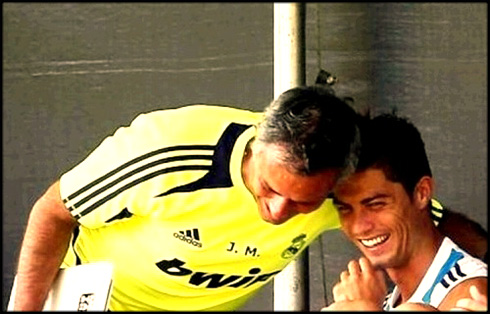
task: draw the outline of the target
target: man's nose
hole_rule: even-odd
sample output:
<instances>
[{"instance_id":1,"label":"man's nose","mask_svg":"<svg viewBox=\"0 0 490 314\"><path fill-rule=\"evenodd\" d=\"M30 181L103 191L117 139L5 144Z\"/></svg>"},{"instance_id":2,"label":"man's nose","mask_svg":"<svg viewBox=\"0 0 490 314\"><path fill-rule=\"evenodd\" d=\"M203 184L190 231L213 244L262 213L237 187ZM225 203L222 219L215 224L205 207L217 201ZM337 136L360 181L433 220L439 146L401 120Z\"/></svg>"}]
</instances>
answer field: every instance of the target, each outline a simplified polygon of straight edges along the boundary
<instances>
[{"instance_id":1,"label":"man's nose","mask_svg":"<svg viewBox=\"0 0 490 314\"><path fill-rule=\"evenodd\" d=\"M358 210L354 216L354 219L352 225L352 230L351 230L354 235L359 236L368 235L370 231L374 228L374 222L371 216L367 212Z\"/></svg>"},{"instance_id":2,"label":"man's nose","mask_svg":"<svg viewBox=\"0 0 490 314\"><path fill-rule=\"evenodd\" d=\"M270 200L269 205L270 212L273 218L278 219L279 219L285 216L289 216L289 213L291 209L289 200L286 198L278 195L274 195Z\"/></svg>"}]
</instances>

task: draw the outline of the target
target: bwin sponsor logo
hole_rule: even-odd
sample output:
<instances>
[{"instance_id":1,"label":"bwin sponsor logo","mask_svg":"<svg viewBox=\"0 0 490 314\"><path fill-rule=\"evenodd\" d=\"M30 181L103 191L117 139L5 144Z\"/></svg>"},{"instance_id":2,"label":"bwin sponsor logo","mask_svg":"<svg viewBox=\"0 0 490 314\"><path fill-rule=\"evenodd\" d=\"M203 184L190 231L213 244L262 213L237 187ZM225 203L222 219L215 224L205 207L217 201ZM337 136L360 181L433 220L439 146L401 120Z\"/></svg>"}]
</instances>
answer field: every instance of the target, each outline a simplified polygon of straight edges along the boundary
<instances>
[{"instance_id":1,"label":"bwin sponsor logo","mask_svg":"<svg viewBox=\"0 0 490 314\"><path fill-rule=\"evenodd\" d=\"M172 233L174 237L180 240L188 243L200 248L201 246L202 248L202 243L198 241L200 240L199 233L197 228L193 228L195 229L176 232Z\"/></svg>"},{"instance_id":2,"label":"bwin sponsor logo","mask_svg":"<svg viewBox=\"0 0 490 314\"><path fill-rule=\"evenodd\" d=\"M190 270L192 269L182 267L185 263L185 262L175 258L171 260L163 260L156 263L156 266L165 273L172 276L190 276L189 283L193 285L198 286L207 282L206 288L218 288L222 287L245 288L258 283L265 283L270 278L280 272L280 270L264 274L260 274L261 270L260 268L252 268L248 271L250 276L234 275L235 274L229 275L217 273L209 273L196 271Z\"/></svg>"}]
</instances>

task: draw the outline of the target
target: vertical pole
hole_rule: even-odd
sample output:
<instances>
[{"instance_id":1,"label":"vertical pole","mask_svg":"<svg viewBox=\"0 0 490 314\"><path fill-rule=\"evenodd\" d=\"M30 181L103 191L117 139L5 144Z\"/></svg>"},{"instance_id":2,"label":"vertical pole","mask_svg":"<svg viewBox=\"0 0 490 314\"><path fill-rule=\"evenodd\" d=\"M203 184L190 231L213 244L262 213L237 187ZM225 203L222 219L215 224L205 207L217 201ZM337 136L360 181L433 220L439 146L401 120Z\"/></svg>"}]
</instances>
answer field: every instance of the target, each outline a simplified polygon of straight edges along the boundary
<instances>
[{"instance_id":1,"label":"vertical pole","mask_svg":"<svg viewBox=\"0 0 490 314\"><path fill-rule=\"evenodd\" d=\"M304 28L305 10L305 3L274 3L274 97L276 98L283 92L293 87L305 84L305 32Z\"/></svg>"},{"instance_id":2,"label":"vertical pole","mask_svg":"<svg viewBox=\"0 0 490 314\"><path fill-rule=\"evenodd\" d=\"M304 28L305 18L305 3L274 3L274 98L276 98L283 92L294 87L305 84L305 32ZM306 249L280 273L274 278L274 311L309 311L308 249Z\"/></svg>"}]
</instances>

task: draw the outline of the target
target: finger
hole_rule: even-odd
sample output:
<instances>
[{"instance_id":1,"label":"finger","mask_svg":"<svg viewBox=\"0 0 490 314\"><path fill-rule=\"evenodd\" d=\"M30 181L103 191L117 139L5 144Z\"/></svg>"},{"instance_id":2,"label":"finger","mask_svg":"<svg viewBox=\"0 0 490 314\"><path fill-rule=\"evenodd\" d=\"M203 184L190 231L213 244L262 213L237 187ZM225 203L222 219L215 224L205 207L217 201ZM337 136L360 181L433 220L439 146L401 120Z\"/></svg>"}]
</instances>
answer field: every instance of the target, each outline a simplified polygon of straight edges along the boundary
<instances>
[{"instance_id":1,"label":"finger","mask_svg":"<svg viewBox=\"0 0 490 314\"><path fill-rule=\"evenodd\" d=\"M343 294L339 294L336 296L334 296L334 301L337 302L347 301L349 299Z\"/></svg>"},{"instance_id":2,"label":"finger","mask_svg":"<svg viewBox=\"0 0 490 314\"><path fill-rule=\"evenodd\" d=\"M468 304L469 306L469 301L471 301L471 299L465 298L464 299L460 299L456 301L455 307L460 308L467 308Z\"/></svg>"},{"instance_id":3,"label":"finger","mask_svg":"<svg viewBox=\"0 0 490 314\"><path fill-rule=\"evenodd\" d=\"M487 306L485 301L485 303L468 298L465 298L458 300L455 305L455 308L462 309L469 311L487 311Z\"/></svg>"},{"instance_id":4,"label":"finger","mask_svg":"<svg viewBox=\"0 0 490 314\"><path fill-rule=\"evenodd\" d=\"M385 284L385 276L383 271L378 269L375 269L369 260L365 257L361 257L359 260L359 265L362 273L364 273L370 275L375 276L377 280L381 283Z\"/></svg>"},{"instance_id":5,"label":"finger","mask_svg":"<svg viewBox=\"0 0 490 314\"><path fill-rule=\"evenodd\" d=\"M470 292L471 297L475 300L483 302L486 301L486 296L480 292L476 286L472 285L469 290Z\"/></svg>"},{"instance_id":6,"label":"finger","mask_svg":"<svg viewBox=\"0 0 490 314\"><path fill-rule=\"evenodd\" d=\"M348 268L349 274L355 276L359 276L361 272L361 269L358 262L353 260L348 263Z\"/></svg>"},{"instance_id":7,"label":"finger","mask_svg":"<svg viewBox=\"0 0 490 314\"><path fill-rule=\"evenodd\" d=\"M467 310L465 311L471 310L475 310L474 305L474 301L470 299L468 299L464 298L466 299L461 299L456 302L454 310L455 309L462 310Z\"/></svg>"},{"instance_id":8,"label":"finger","mask_svg":"<svg viewBox=\"0 0 490 314\"><path fill-rule=\"evenodd\" d=\"M361 257L359 260L359 266L361 271L364 272L373 273L374 271L374 269L372 265L366 257Z\"/></svg>"},{"instance_id":9,"label":"finger","mask_svg":"<svg viewBox=\"0 0 490 314\"><path fill-rule=\"evenodd\" d=\"M338 284L335 284L332 290L333 297L335 302L337 302L347 300L347 298L343 292L343 290L341 287L340 283L336 283Z\"/></svg>"},{"instance_id":10,"label":"finger","mask_svg":"<svg viewBox=\"0 0 490 314\"><path fill-rule=\"evenodd\" d=\"M347 271L343 271L340 275L340 281L343 282L347 281L349 277L349 272Z\"/></svg>"}]
</instances>

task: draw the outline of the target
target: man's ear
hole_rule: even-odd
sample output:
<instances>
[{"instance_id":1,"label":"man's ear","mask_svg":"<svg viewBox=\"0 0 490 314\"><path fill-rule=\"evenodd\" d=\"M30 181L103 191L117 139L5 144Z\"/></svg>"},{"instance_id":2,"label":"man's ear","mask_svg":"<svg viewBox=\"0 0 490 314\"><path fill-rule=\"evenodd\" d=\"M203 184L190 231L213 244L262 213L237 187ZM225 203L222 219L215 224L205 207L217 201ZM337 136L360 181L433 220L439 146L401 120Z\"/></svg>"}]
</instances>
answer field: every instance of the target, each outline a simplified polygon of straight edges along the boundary
<instances>
[{"instance_id":1,"label":"man's ear","mask_svg":"<svg viewBox=\"0 0 490 314\"><path fill-rule=\"evenodd\" d=\"M414 201L417 207L418 208L423 209L427 207L432 198L434 189L434 181L432 177L428 176L423 176L419 181L416 186L414 190Z\"/></svg>"}]
</instances>

